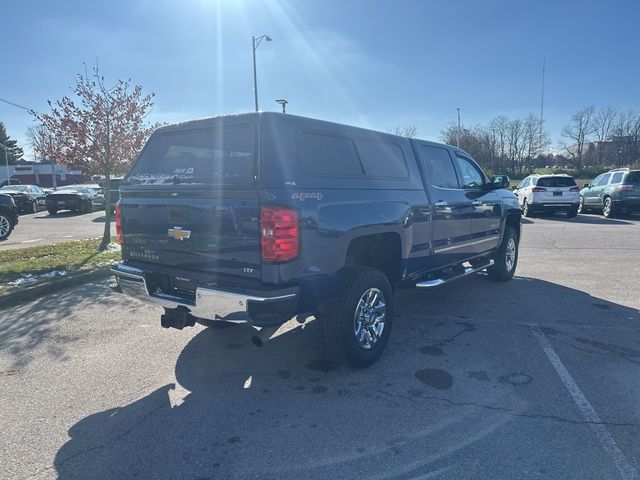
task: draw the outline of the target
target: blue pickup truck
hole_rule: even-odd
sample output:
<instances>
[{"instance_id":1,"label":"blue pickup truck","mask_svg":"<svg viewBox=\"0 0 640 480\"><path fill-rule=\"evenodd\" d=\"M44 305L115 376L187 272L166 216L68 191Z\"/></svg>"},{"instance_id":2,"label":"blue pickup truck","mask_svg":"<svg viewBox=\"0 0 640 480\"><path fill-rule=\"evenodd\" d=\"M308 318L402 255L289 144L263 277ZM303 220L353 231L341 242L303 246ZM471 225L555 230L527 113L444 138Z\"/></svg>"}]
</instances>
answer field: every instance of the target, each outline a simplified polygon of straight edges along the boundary
<instances>
[{"instance_id":1,"label":"blue pickup truck","mask_svg":"<svg viewBox=\"0 0 640 480\"><path fill-rule=\"evenodd\" d=\"M516 268L522 216L515 195L506 189L509 179L504 176L488 178L467 153L455 147L297 116L266 112L215 117L162 127L151 136L121 186L121 196L115 212L117 234L122 247L123 262L112 267L118 291L163 307L161 326L177 328L228 321L246 321L259 328L274 328L295 316L301 321L313 316L321 323L328 352L337 361L363 369L378 360L388 340L394 317L394 290L398 288L430 288L485 269L490 279L508 282Z\"/></svg>"}]
</instances>

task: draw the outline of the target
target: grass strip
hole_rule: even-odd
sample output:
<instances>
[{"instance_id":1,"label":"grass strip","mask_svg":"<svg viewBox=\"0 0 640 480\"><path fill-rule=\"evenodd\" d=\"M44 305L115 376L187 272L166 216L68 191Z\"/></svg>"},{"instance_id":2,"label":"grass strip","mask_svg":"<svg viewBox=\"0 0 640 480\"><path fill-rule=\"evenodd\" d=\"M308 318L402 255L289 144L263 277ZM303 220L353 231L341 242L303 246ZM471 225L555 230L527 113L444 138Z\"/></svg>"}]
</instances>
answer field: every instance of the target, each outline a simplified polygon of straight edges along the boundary
<instances>
[{"instance_id":1,"label":"grass strip","mask_svg":"<svg viewBox=\"0 0 640 480\"><path fill-rule=\"evenodd\" d=\"M68 275L76 272L90 270L99 266L111 264L121 259L120 251L108 251L98 252L97 248L100 243L100 239L89 239L87 240L73 241L51 245L37 246L0 252L0 289L13 287L9 283L31 275L35 277L55 271L64 271Z\"/></svg>"}]
</instances>

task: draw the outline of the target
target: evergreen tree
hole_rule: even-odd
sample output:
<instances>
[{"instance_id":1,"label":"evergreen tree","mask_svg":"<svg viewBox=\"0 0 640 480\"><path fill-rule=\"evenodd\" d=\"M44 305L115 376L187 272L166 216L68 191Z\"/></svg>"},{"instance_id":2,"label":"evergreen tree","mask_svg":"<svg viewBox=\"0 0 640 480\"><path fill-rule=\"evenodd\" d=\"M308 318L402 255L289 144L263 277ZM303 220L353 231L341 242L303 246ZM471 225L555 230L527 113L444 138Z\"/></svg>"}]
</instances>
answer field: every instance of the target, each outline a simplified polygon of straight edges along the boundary
<instances>
[{"instance_id":1,"label":"evergreen tree","mask_svg":"<svg viewBox=\"0 0 640 480\"><path fill-rule=\"evenodd\" d=\"M5 126L1 121L0 123L0 143L7 148L8 158L8 163L13 164L17 163L22 158L24 153L22 148L17 146L17 141L12 139L7 134ZM4 148L0 147L0 164L4 164L5 157L5 153Z\"/></svg>"}]
</instances>

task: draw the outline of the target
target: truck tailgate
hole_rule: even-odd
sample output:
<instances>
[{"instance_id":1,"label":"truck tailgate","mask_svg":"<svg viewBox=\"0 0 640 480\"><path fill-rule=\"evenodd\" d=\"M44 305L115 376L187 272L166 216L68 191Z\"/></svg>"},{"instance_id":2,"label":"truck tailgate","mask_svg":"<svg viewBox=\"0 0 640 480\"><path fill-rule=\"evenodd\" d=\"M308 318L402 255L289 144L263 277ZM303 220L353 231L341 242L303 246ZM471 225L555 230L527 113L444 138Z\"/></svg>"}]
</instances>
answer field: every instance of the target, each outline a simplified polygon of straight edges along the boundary
<instances>
[{"instance_id":1,"label":"truck tailgate","mask_svg":"<svg viewBox=\"0 0 640 480\"><path fill-rule=\"evenodd\" d=\"M259 200L257 192L251 189L233 190L220 189L182 190L177 191L156 189L151 196L148 192L128 192L121 200L121 213L124 236L123 255L124 260L148 262L194 272L201 271L254 278L260 278Z\"/></svg>"}]
</instances>

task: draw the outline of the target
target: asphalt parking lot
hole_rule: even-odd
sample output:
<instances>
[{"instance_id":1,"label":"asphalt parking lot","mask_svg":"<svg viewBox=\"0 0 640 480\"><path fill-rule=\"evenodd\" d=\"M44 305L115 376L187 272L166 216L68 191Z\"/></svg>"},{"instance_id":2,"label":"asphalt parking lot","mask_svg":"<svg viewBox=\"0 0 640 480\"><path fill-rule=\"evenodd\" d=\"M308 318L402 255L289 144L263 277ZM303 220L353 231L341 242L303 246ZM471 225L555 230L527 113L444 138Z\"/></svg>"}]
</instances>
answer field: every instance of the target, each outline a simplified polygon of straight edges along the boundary
<instances>
[{"instance_id":1,"label":"asphalt parking lot","mask_svg":"<svg viewBox=\"0 0 640 480\"><path fill-rule=\"evenodd\" d=\"M112 293L104 283L91 284L53 294L0 312L0 478L114 479L119 478L188 479L238 478L503 479L637 479L640 465L640 218L607 219L594 215L582 215L570 221L561 216L524 220L519 266L514 280L505 284L493 283L481 274L429 291L406 290L398 292L394 332L382 360L365 372L338 367L327 361L316 323L288 323L262 349L252 346L250 328L164 330L159 327L159 311Z\"/></svg>"},{"instance_id":2,"label":"asphalt parking lot","mask_svg":"<svg viewBox=\"0 0 640 480\"><path fill-rule=\"evenodd\" d=\"M47 211L40 211L34 214L20 215L18 224L7 240L0 241L0 250L22 248L33 246L59 243L76 240L101 237L103 232L105 215L104 211L82 214L65 211L50 216Z\"/></svg>"}]
</instances>

